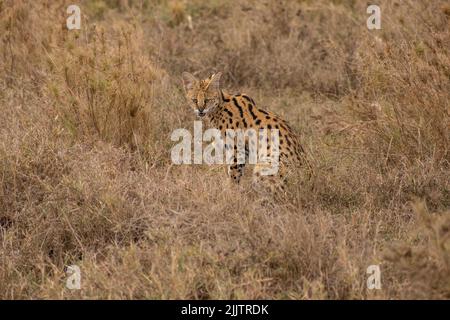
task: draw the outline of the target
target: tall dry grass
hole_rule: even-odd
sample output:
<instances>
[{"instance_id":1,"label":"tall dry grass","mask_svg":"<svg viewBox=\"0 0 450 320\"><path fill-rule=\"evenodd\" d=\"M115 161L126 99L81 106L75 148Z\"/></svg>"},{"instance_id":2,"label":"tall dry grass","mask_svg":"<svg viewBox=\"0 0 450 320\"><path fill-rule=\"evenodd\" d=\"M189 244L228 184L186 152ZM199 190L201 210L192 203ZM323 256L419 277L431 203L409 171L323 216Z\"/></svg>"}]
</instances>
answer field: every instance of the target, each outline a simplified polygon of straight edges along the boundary
<instances>
[{"instance_id":1,"label":"tall dry grass","mask_svg":"<svg viewBox=\"0 0 450 320\"><path fill-rule=\"evenodd\" d=\"M65 27L67 1L8 1L0 1L0 299L58 298L182 298L205 299L215 298L360 299L450 298L449 244L449 86L450 8L445 1L381 1L383 30L369 31L365 28L366 4L358 1L186 1L82 1L82 30L69 32ZM245 181L239 188L228 185L221 167L193 166L172 166L170 159L170 134L174 128L192 128L194 118L185 106L179 76L185 70L196 72L200 77L221 69L227 88L246 91L260 104L284 116L300 132L314 170L300 169L289 185L290 197L284 202L268 204L253 194ZM82 272L82 289L76 292L65 288L65 265L79 265ZM368 290L366 268L373 264L381 265L382 290Z\"/></svg>"}]
</instances>

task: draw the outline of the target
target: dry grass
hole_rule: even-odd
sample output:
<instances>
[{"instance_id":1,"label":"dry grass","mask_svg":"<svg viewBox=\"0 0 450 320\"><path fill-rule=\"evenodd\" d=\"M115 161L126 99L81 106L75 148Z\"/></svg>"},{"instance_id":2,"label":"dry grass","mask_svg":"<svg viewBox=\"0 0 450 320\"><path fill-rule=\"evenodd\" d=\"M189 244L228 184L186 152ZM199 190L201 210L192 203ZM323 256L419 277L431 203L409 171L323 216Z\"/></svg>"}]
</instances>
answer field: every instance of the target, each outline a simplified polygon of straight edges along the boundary
<instances>
[{"instance_id":1,"label":"dry grass","mask_svg":"<svg viewBox=\"0 0 450 320\"><path fill-rule=\"evenodd\" d=\"M363 299L450 298L450 185L449 181L450 39L450 8L446 1L379 1L382 9L382 30L369 32L365 26L365 2L347 0L325 1L192 1L82 1L82 31L67 31L64 27L68 2L2 0L0 6L0 299L60 298L217 299ZM205 75L220 70L224 72L227 87L247 91L260 104L286 117L301 133L314 170L313 177L303 168L290 183L290 199L268 206L246 186L230 187L220 167L170 165L171 131L179 127L192 128L194 119L185 106L179 76L185 70ZM79 264L82 272L82 289L74 292L65 288L65 265ZM373 264L381 265L382 290L368 290L366 268Z\"/></svg>"}]
</instances>

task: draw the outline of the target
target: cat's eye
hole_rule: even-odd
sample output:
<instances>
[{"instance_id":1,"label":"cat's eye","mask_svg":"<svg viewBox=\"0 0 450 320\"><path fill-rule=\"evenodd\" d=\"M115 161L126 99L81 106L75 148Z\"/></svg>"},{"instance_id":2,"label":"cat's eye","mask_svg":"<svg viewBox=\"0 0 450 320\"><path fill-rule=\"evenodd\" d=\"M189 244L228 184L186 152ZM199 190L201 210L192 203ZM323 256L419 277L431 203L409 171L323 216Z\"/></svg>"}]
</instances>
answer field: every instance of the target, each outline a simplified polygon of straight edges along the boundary
<instances>
[{"instance_id":1,"label":"cat's eye","mask_svg":"<svg viewBox=\"0 0 450 320\"><path fill-rule=\"evenodd\" d=\"M191 100L194 102L192 103L197 104L198 100L195 98Z\"/></svg>"},{"instance_id":2,"label":"cat's eye","mask_svg":"<svg viewBox=\"0 0 450 320\"><path fill-rule=\"evenodd\" d=\"M205 103L207 103L213 101L213 99L211 99L207 98L206 100L205 98Z\"/></svg>"}]
</instances>

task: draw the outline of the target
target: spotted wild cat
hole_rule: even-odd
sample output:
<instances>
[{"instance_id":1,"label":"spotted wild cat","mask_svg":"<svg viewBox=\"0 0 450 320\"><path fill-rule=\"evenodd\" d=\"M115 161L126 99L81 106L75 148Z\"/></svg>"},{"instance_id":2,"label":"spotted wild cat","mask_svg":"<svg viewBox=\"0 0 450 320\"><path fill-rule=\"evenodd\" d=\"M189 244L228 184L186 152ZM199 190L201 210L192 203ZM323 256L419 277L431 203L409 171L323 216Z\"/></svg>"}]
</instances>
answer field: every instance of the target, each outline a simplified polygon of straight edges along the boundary
<instances>
[{"instance_id":1,"label":"spotted wild cat","mask_svg":"<svg viewBox=\"0 0 450 320\"><path fill-rule=\"evenodd\" d=\"M253 173L254 185L269 183L270 189L276 189L283 188L283 184L287 172L290 167L302 162L303 149L299 141L299 137L285 121L273 113L257 107L253 99L247 95L243 94L231 95L222 90L220 86L221 72L217 73L204 80L199 80L190 73L184 72L182 75L186 97L196 116L208 123L210 127L217 128L225 138L226 129L241 130L251 129L258 130L265 129L278 131L279 167L275 175L263 175L262 173L268 166L264 163L257 163L254 167ZM239 183L246 163L239 163L235 145L235 153L228 167L228 174L234 182ZM267 144L268 152L271 153L273 142L267 138ZM245 148L246 156L248 156L248 141L246 141Z\"/></svg>"}]
</instances>

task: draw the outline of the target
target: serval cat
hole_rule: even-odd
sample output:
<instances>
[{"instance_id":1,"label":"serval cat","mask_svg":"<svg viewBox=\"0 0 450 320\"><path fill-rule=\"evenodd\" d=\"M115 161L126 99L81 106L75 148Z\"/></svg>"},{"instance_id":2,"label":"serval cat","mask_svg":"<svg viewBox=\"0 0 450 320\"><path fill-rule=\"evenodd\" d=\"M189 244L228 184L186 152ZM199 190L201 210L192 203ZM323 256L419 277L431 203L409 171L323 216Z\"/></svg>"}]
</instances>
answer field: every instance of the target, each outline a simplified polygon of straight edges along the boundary
<instances>
[{"instance_id":1,"label":"serval cat","mask_svg":"<svg viewBox=\"0 0 450 320\"><path fill-rule=\"evenodd\" d=\"M275 175L264 175L262 171L267 170L267 163L258 163L254 166L253 175L253 185L258 191L262 189L267 191L267 187L274 193L284 192L284 182L289 169L304 162L303 149L299 141L299 137L285 121L273 113L257 107L253 99L245 94L231 95L222 90L220 84L221 72L217 73L204 80L199 80L190 73L184 72L182 75L186 97L196 116L206 121L212 127L220 130L223 139L225 137L227 129L240 130L253 129L257 132L262 129L278 130L278 144L279 166ZM234 155L228 166L228 174L232 181L239 184L247 161L239 161L236 152L236 145L234 145ZM271 145L273 145L272 139L266 138L268 153L272 152ZM246 135L245 156L248 161L248 140ZM225 150L231 146L225 144Z\"/></svg>"}]
</instances>

